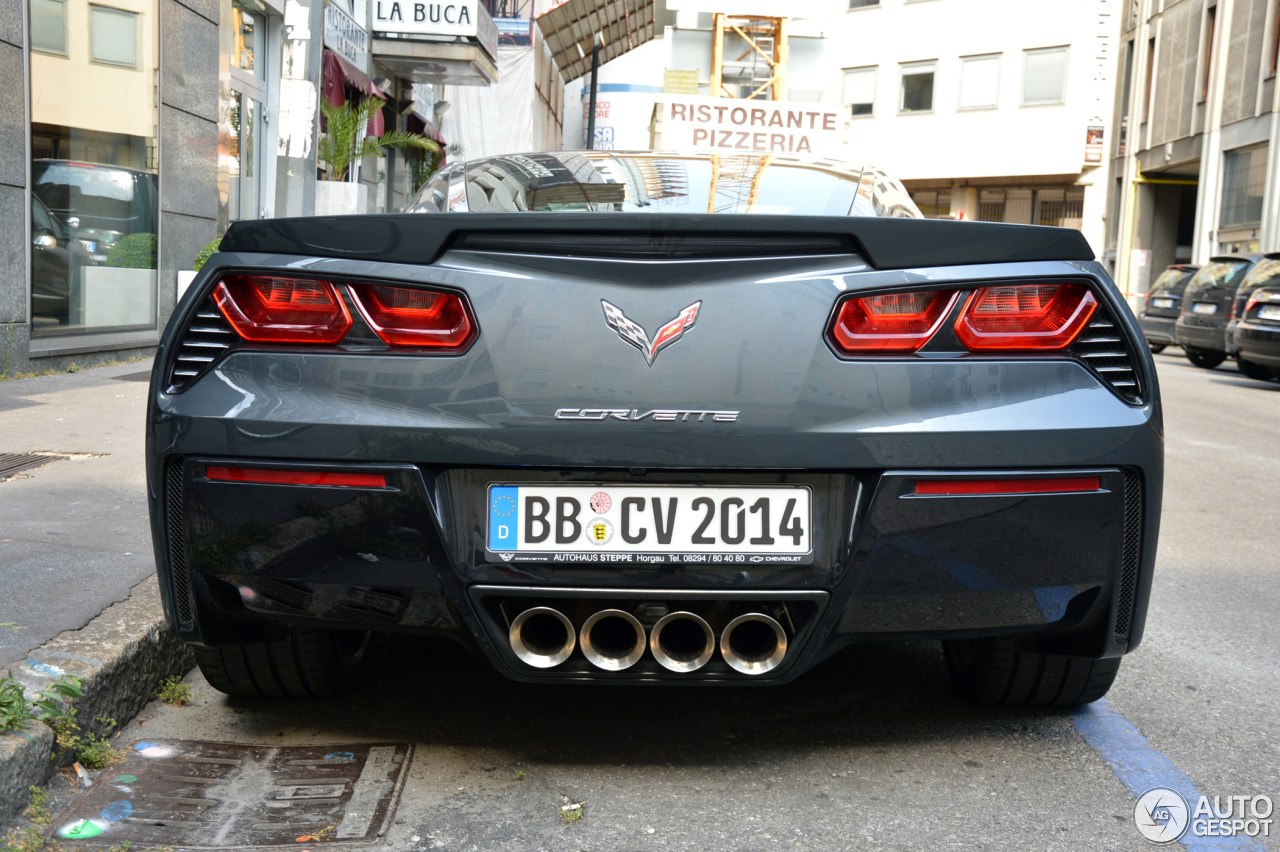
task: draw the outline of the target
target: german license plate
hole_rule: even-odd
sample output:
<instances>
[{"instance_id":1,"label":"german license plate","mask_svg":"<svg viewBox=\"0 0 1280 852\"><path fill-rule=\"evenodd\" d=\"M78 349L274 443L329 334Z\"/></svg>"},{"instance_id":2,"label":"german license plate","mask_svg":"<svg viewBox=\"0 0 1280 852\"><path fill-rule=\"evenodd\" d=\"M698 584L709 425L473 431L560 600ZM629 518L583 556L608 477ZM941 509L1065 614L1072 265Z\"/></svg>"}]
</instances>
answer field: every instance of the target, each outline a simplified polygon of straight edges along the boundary
<instances>
[{"instance_id":1,"label":"german license plate","mask_svg":"<svg viewBox=\"0 0 1280 852\"><path fill-rule=\"evenodd\" d=\"M695 485L643 486L598 484L564 485L491 484L487 492L487 555L492 561L525 562L753 564L770 563L808 564L812 561L811 492L809 486L779 486Z\"/></svg>"},{"instance_id":2,"label":"german license plate","mask_svg":"<svg viewBox=\"0 0 1280 852\"><path fill-rule=\"evenodd\" d=\"M1193 304L1192 312L1199 315L1212 315L1216 313L1218 306L1216 303L1207 303L1199 302Z\"/></svg>"},{"instance_id":3,"label":"german license plate","mask_svg":"<svg viewBox=\"0 0 1280 852\"><path fill-rule=\"evenodd\" d=\"M1266 305L1261 307L1258 315L1260 319L1271 320L1280 320L1280 305Z\"/></svg>"},{"instance_id":4,"label":"german license plate","mask_svg":"<svg viewBox=\"0 0 1280 852\"><path fill-rule=\"evenodd\" d=\"M1174 307L1174 300L1170 298L1156 298L1152 300L1152 307L1163 309L1168 309Z\"/></svg>"}]
</instances>

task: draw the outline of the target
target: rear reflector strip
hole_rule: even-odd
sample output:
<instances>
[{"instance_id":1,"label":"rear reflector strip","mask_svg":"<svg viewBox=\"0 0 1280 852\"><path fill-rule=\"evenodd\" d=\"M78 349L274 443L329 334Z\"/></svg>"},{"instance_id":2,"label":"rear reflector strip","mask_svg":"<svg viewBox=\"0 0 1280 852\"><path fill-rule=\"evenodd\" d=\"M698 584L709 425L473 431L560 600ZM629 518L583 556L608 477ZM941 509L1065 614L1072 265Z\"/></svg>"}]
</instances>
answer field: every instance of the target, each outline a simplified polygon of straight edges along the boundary
<instances>
[{"instance_id":1,"label":"rear reflector strip","mask_svg":"<svg viewBox=\"0 0 1280 852\"><path fill-rule=\"evenodd\" d=\"M1003 479L961 480L918 480L915 485L915 494L936 496L955 495L979 495L1053 493L1098 491L1101 487L1100 477L1076 477L1072 478Z\"/></svg>"},{"instance_id":2,"label":"rear reflector strip","mask_svg":"<svg viewBox=\"0 0 1280 852\"><path fill-rule=\"evenodd\" d=\"M206 470L206 478L210 480L234 482L369 488L387 488L386 474L329 472L214 466L208 466Z\"/></svg>"}]
</instances>

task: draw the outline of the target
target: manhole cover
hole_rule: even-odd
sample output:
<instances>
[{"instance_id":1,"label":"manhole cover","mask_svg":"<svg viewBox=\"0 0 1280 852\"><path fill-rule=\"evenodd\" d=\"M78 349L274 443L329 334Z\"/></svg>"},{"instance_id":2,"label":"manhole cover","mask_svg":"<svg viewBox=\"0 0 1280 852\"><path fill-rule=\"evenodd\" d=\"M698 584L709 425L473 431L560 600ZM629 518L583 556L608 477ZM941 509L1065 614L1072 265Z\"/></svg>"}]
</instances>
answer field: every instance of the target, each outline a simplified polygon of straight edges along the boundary
<instances>
[{"instance_id":1,"label":"manhole cover","mask_svg":"<svg viewBox=\"0 0 1280 852\"><path fill-rule=\"evenodd\" d=\"M87 793L72 806L53 832L59 839L118 847L122 844L197 849L244 849L283 846L298 848L300 842L359 845L376 841L390 823L413 750L409 743L298 747L275 747L157 739L136 743L126 760L102 773Z\"/></svg>"},{"instance_id":2,"label":"manhole cover","mask_svg":"<svg viewBox=\"0 0 1280 852\"><path fill-rule=\"evenodd\" d=\"M66 460L66 456L42 453L29 453L25 454L0 454L0 482L11 478L20 473L46 465L59 460Z\"/></svg>"},{"instance_id":3,"label":"manhole cover","mask_svg":"<svg viewBox=\"0 0 1280 852\"><path fill-rule=\"evenodd\" d=\"M133 373L112 377L116 380L143 382L149 382L151 377L151 370Z\"/></svg>"}]
</instances>

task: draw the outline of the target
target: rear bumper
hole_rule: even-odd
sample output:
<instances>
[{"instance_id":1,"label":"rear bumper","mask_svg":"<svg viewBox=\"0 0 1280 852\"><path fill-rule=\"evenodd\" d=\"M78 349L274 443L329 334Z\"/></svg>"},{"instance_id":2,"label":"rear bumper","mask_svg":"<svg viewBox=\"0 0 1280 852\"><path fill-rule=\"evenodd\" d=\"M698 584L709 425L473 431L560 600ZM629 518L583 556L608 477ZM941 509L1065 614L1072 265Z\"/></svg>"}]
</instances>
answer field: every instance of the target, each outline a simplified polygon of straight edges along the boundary
<instances>
[{"instance_id":1,"label":"rear bumper","mask_svg":"<svg viewBox=\"0 0 1280 852\"><path fill-rule=\"evenodd\" d=\"M279 636L288 624L434 632L459 638L514 679L577 678L569 670L534 671L511 662L489 589L534 590L576 613L587 592L620 594L624 601L659 593L692 606L768 595L768 605L801 601L788 663L756 682L791 678L847 642L890 637L966 637L1018 633L1034 648L1086 657L1114 657L1136 646L1142 634L1158 529L1163 461L1162 418L1154 368L1132 315L1094 264L1009 264L931 271L932 281L1097 275L1095 291L1111 319L1088 346L1062 354L838 358L821 334L845 286L897 287L900 273L867 269L856 262L762 260L708 283L707 266L629 264L637 292L661 292L679 306L701 298L706 321L651 368L601 320L601 298L616 298L618 268L597 260L549 270L461 251L432 269L375 263L378 276L466 289L482 331L470 350L453 357L420 357L384 351L236 347L181 392L167 393L164 372L202 291L184 301L161 342L148 417L148 471L154 540L167 612L183 639L210 644L258 641ZM609 481L806 482L816 493L813 564L768 566L519 564L487 561L481 519L485 483L538 477ZM1011 497L915 499L911 483L920 475L1074 474L1093 470L1104 482L1097 492ZM383 472L395 485L377 490L211 483L200 471L210 461ZM371 274L364 263L329 259L322 265L336 274ZM292 256L236 260L257 267L298 263ZM1122 394L1114 378L1128 374L1137 393ZM756 316L777 318L777 330L743 321ZM731 411L733 420L678 414ZM651 305L645 323L670 318ZM733 679L709 669L702 680Z\"/></svg>"},{"instance_id":2,"label":"rear bumper","mask_svg":"<svg viewBox=\"0 0 1280 852\"><path fill-rule=\"evenodd\" d=\"M1161 344L1177 344L1175 329L1177 318L1152 316L1144 313L1137 319L1145 337L1150 343Z\"/></svg>"},{"instance_id":3,"label":"rear bumper","mask_svg":"<svg viewBox=\"0 0 1280 852\"><path fill-rule=\"evenodd\" d=\"M1186 317L1182 316L1176 321L1175 330L1175 342L1181 346L1220 352L1228 351L1225 334L1225 326L1207 326L1191 325L1186 322Z\"/></svg>"},{"instance_id":4,"label":"rear bumper","mask_svg":"<svg viewBox=\"0 0 1280 852\"><path fill-rule=\"evenodd\" d=\"M171 619L183 639L208 645L269 639L285 624L310 623L342 628L426 632L452 636L479 650L505 675L522 680L777 682L788 680L851 641L889 638L953 638L1020 633L1034 647L1086 657L1117 656L1133 647L1141 635L1160 492L1137 468L1098 467L1015 472L1022 476L1097 475L1098 491L1010 496L916 496L915 479L1010 475L1010 471L862 470L822 473L648 471L642 476L615 470L562 472L443 468L411 465L316 465L317 469L384 473L390 487L373 489L216 482L202 475L208 463L256 464L255 460L189 457L169 461L157 523L158 557ZM560 480L638 483L682 481L804 482L814 489L814 563L806 566L628 565L502 563L485 558L483 525L484 483ZM557 606L579 621L591 598L629 605L656 600L681 606L791 603L793 642L784 665L763 677L747 677L718 664L693 674L671 674L647 659L630 671L596 671L579 655L552 670L533 669L514 658L503 625L529 597Z\"/></svg>"},{"instance_id":5,"label":"rear bumper","mask_svg":"<svg viewBox=\"0 0 1280 852\"><path fill-rule=\"evenodd\" d=\"M1275 368L1280 368L1280 327L1242 321L1235 326L1233 338L1241 356L1247 360Z\"/></svg>"}]
</instances>

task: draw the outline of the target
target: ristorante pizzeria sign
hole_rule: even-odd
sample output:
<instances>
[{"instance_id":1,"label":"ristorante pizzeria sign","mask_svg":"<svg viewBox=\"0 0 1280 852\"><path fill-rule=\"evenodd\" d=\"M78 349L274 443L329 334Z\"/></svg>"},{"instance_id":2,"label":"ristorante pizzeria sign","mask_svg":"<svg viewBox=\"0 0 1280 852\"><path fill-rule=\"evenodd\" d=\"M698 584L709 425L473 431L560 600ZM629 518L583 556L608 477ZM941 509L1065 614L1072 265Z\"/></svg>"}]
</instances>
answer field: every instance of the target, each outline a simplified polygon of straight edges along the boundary
<instances>
[{"instance_id":1,"label":"ristorante pizzeria sign","mask_svg":"<svg viewBox=\"0 0 1280 852\"><path fill-rule=\"evenodd\" d=\"M661 95L655 104L652 147L656 150L688 150L721 153L739 151L819 155L839 152L845 141L849 110L844 106L782 101L767 101L687 96Z\"/></svg>"},{"instance_id":2,"label":"ristorante pizzeria sign","mask_svg":"<svg viewBox=\"0 0 1280 852\"><path fill-rule=\"evenodd\" d=\"M375 0L373 29L377 31L413 34L438 35L477 36L478 0L467 2L432 2L427 0Z\"/></svg>"}]
</instances>

